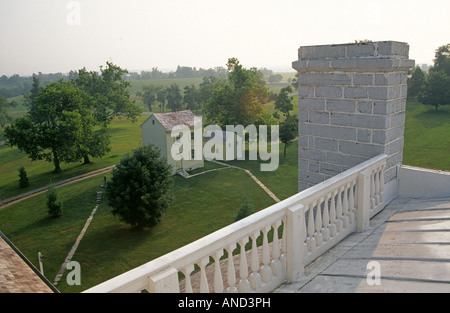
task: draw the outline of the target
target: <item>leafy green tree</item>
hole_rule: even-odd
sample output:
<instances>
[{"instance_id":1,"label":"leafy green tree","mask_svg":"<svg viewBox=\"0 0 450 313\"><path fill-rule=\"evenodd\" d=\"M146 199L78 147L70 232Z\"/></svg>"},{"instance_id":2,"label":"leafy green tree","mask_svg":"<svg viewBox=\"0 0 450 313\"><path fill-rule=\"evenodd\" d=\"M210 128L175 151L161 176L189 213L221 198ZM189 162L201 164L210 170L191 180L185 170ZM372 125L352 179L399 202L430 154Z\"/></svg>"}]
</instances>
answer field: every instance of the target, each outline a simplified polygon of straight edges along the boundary
<instances>
[{"instance_id":1,"label":"leafy green tree","mask_svg":"<svg viewBox=\"0 0 450 313\"><path fill-rule=\"evenodd\" d=\"M39 78L35 75L33 75L32 80L32 87L30 91L30 92L24 94L24 101L29 110L31 110L31 111L35 109L35 98L39 95L42 90L42 87L41 87Z\"/></svg>"},{"instance_id":2,"label":"leafy green tree","mask_svg":"<svg viewBox=\"0 0 450 313\"><path fill-rule=\"evenodd\" d=\"M101 124L106 128L115 117L125 117L135 121L142 111L141 107L131 100L129 90L131 83L125 80L124 77L128 71L108 61L106 68L100 67L100 74L94 71L88 72L85 69L79 70L78 77L74 82L76 86L80 86L92 98L90 99L91 107L96 123Z\"/></svg>"},{"instance_id":3,"label":"leafy green tree","mask_svg":"<svg viewBox=\"0 0 450 313\"><path fill-rule=\"evenodd\" d=\"M112 120L116 117L125 117L130 119L134 122L142 111L142 108L130 99L129 88L131 84L123 78L129 72L110 62L107 62L106 68L100 67L100 73L92 71L88 72L84 69L79 70L77 78L73 82L74 85L82 89L87 96L85 103L87 109L84 113L83 117L82 138L79 142L78 149L84 160L84 164L89 164L90 160L89 156L97 157L101 157L110 151L110 137L107 130Z\"/></svg>"},{"instance_id":4,"label":"leafy green tree","mask_svg":"<svg viewBox=\"0 0 450 313\"><path fill-rule=\"evenodd\" d=\"M157 98L158 103L159 101L160 112L163 112L165 108L166 102L167 90L161 86L157 92L156 96Z\"/></svg>"},{"instance_id":5,"label":"leafy green tree","mask_svg":"<svg viewBox=\"0 0 450 313\"><path fill-rule=\"evenodd\" d=\"M256 123L264 112L263 104L267 102L270 94L269 90L265 86L264 75L255 68L247 69L242 66L236 58L230 58L227 63L228 71L228 82L224 85L214 90L210 98L205 105L204 111L207 122L211 124L217 124L222 127L229 125L236 125L240 124L245 126Z\"/></svg>"},{"instance_id":6,"label":"leafy green tree","mask_svg":"<svg viewBox=\"0 0 450 313\"><path fill-rule=\"evenodd\" d=\"M0 95L0 127L4 127L7 124L13 120L13 119L9 113L9 109L11 105L4 96Z\"/></svg>"},{"instance_id":7,"label":"leafy green tree","mask_svg":"<svg viewBox=\"0 0 450 313\"><path fill-rule=\"evenodd\" d=\"M438 106L446 105L450 105L450 76L443 71L433 71L429 73L429 74L421 91L418 96L418 99L422 104L434 106L436 111L438 110Z\"/></svg>"},{"instance_id":8,"label":"leafy green tree","mask_svg":"<svg viewBox=\"0 0 450 313\"><path fill-rule=\"evenodd\" d=\"M29 179L27 175L27 173L24 167L20 167L18 171L19 171L19 184L20 188L25 188L29 186Z\"/></svg>"},{"instance_id":9,"label":"leafy green tree","mask_svg":"<svg viewBox=\"0 0 450 313\"><path fill-rule=\"evenodd\" d=\"M284 157L286 157L286 153L287 147L291 145L293 140L298 136L298 120L296 115L288 115L285 120L281 123L280 122L279 137L281 142L284 143Z\"/></svg>"},{"instance_id":10,"label":"leafy green tree","mask_svg":"<svg viewBox=\"0 0 450 313\"><path fill-rule=\"evenodd\" d=\"M32 160L45 160L54 164L55 172L61 172L60 162L73 162L78 161L81 157L80 150L76 148L78 143L82 142L82 129L84 113L87 109L85 105L85 95L80 89L75 87L72 83L60 81L59 82L48 84L34 100L35 104L35 109L28 112L26 116L14 120L13 123L5 128L5 137L9 146L15 146L20 150L25 152Z\"/></svg>"},{"instance_id":11,"label":"leafy green tree","mask_svg":"<svg viewBox=\"0 0 450 313\"><path fill-rule=\"evenodd\" d=\"M282 112L285 116L288 116L290 111L294 110L293 101L293 97L288 95L292 92L292 88L293 87L289 86L288 87L282 88L279 95L277 97L275 101L275 110L278 111Z\"/></svg>"},{"instance_id":12,"label":"leafy green tree","mask_svg":"<svg viewBox=\"0 0 450 313\"><path fill-rule=\"evenodd\" d=\"M410 78L408 78L408 96L411 97L417 97L423 86L425 82L425 74L421 69L421 68L417 66L412 72Z\"/></svg>"},{"instance_id":13,"label":"leafy green tree","mask_svg":"<svg viewBox=\"0 0 450 313\"><path fill-rule=\"evenodd\" d=\"M191 110L195 110L199 109L200 105L199 100L200 94L199 96L199 91L196 86L193 84L189 86L185 86L184 89L183 101L187 109Z\"/></svg>"},{"instance_id":14,"label":"leafy green tree","mask_svg":"<svg viewBox=\"0 0 450 313\"><path fill-rule=\"evenodd\" d=\"M55 218L62 216L63 212L63 205L61 201L58 201L58 194L56 188L52 185L47 191L46 195L47 199L47 207L49 216Z\"/></svg>"},{"instance_id":15,"label":"leafy green tree","mask_svg":"<svg viewBox=\"0 0 450 313\"><path fill-rule=\"evenodd\" d=\"M244 196L243 200L240 207L238 209L236 213L235 220L236 221L240 220L254 213L254 205L252 201L246 196Z\"/></svg>"},{"instance_id":16,"label":"leafy green tree","mask_svg":"<svg viewBox=\"0 0 450 313\"><path fill-rule=\"evenodd\" d=\"M442 71L446 73L446 75L450 76L450 44L445 44L447 45L440 46L437 50L436 48L435 54L434 65L430 68L430 72L435 72Z\"/></svg>"},{"instance_id":17,"label":"leafy green tree","mask_svg":"<svg viewBox=\"0 0 450 313\"><path fill-rule=\"evenodd\" d=\"M172 187L173 187L172 169L165 159L161 158L159 150L151 144L134 150L133 153L126 155L112 172L112 177L109 181L106 190L106 195L108 204L112 209L112 214L120 217L122 221L131 225L139 227L151 227L156 225L161 219L164 213L171 205L173 201Z\"/></svg>"},{"instance_id":18,"label":"leafy green tree","mask_svg":"<svg viewBox=\"0 0 450 313\"><path fill-rule=\"evenodd\" d=\"M171 86L166 89L166 95L167 103L168 107L172 109L172 113L173 112L180 110L181 108L182 101L183 97L181 93L180 87L176 84L172 84Z\"/></svg>"},{"instance_id":19,"label":"leafy green tree","mask_svg":"<svg viewBox=\"0 0 450 313\"><path fill-rule=\"evenodd\" d=\"M422 104L435 106L435 110L437 111L439 106L450 104L450 44L447 44L438 48L435 54L434 65L429 69L429 73L421 90L418 95L418 99Z\"/></svg>"},{"instance_id":20,"label":"leafy green tree","mask_svg":"<svg viewBox=\"0 0 450 313\"><path fill-rule=\"evenodd\" d=\"M158 86L152 84L150 85L149 85L142 87L142 96L141 96L144 103L148 108L151 113L152 111L152 107L155 102L156 102L157 98L157 96Z\"/></svg>"}]
</instances>

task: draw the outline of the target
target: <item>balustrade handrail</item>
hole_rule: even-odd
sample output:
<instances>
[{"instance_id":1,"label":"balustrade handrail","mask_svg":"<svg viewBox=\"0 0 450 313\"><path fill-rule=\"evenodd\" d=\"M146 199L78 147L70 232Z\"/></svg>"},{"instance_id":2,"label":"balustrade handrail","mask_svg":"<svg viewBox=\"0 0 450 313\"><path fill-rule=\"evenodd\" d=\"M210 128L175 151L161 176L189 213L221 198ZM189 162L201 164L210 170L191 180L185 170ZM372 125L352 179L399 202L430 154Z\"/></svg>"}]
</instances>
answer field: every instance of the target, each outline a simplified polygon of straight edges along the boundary
<instances>
[{"instance_id":1,"label":"balustrade handrail","mask_svg":"<svg viewBox=\"0 0 450 313\"><path fill-rule=\"evenodd\" d=\"M219 251L239 242L244 238L247 238L253 234L278 222L286 220L287 210L296 206L298 207L323 197L337 188L357 179L361 173L370 169L380 168L386 161L387 156L382 154L360 164L323 182L296 194L267 208L262 210L180 248L131 270L85 291L87 293L102 292L139 292L145 289L149 290L149 277L170 269L176 272L191 264L195 264Z\"/></svg>"}]
</instances>

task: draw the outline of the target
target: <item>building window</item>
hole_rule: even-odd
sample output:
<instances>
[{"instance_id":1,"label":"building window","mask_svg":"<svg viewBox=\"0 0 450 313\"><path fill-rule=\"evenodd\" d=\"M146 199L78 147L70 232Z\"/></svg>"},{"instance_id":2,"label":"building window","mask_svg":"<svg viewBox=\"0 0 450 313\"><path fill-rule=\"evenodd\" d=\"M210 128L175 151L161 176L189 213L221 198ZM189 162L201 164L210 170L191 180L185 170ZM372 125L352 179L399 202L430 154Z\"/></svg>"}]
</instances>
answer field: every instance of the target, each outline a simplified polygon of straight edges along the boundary
<instances>
[{"instance_id":1,"label":"building window","mask_svg":"<svg viewBox=\"0 0 450 313\"><path fill-rule=\"evenodd\" d=\"M155 120L152 120L152 124L155 124Z\"/></svg>"},{"instance_id":2,"label":"building window","mask_svg":"<svg viewBox=\"0 0 450 313\"><path fill-rule=\"evenodd\" d=\"M194 140L194 132L191 132L191 140Z\"/></svg>"},{"instance_id":3,"label":"building window","mask_svg":"<svg viewBox=\"0 0 450 313\"><path fill-rule=\"evenodd\" d=\"M195 150L191 150L191 158L192 160L195 159Z\"/></svg>"}]
</instances>

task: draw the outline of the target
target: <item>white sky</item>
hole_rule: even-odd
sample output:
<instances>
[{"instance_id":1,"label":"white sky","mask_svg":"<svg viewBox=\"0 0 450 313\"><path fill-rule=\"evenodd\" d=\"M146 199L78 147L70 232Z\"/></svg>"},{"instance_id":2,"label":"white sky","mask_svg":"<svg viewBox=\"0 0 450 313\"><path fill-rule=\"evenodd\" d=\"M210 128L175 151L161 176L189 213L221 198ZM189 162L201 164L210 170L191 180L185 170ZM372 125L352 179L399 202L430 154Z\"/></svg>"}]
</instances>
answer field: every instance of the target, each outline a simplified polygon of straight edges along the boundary
<instances>
[{"instance_id":1,"label":"white sky","mask_svg":"<svg viewBox=\"0 0 450 313\"><path fill-rule=\"evenodd\" d=\"M265 67L277 70L291 70L291 63L297 59L297 49L303 45L334 44L346 43L364 39L375 41L392 40L410 43L410 58L416 60L416 64L425 63L432 64L435 49L450 42L450 0L226 0L78 0L80 25L69 25L67 19L76 15L74 9L68 9L69 0L0 0L0 75L43 73L66 72L85 67L89 70L96 70L108 60L131 71L157 67L162 70L174 69L177 65L207 68L225 65L229 57L237 57L245 67Z\"/></svg>"}]
</instances>

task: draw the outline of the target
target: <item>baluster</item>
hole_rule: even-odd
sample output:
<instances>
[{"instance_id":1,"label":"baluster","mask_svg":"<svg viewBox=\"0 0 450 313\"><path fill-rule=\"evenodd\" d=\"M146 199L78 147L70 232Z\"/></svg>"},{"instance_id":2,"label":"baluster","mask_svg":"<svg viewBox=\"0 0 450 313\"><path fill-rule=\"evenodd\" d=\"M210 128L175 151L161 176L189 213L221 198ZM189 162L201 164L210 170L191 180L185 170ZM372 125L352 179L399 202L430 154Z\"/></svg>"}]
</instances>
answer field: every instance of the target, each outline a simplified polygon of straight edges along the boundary
<instances>
[{"instance_id":1,"label":"baluster","mask_svg":"<svg viewBox=\"0 0 450 313\"><path fill-rule=\"evenodd\" d=\"M284 270L286 270L286 261L287 261L286 257L287 239L287 230L286 217L284 217L282 221L283 228L282 237L282 249L280 259L282 265Z\"/></svg>"},{"instance_id":2,"label":"baluster","mask_svg":"<svg viewBox=\"0 0 450 313\"><path fill-rule=\"evenodd\" d=\"M355 219L355 192L354 194L355 181L351 181L350 183L349 196L349 214L350 224L354 224L353 223Z\"/></svg>"},{"instance_id":3,"label":"baluster","mask_svg":"<svg viewBox=\"0 0 450 313\"><path fill-rule=\"evenodd\" d=\"M246 293L250 292L250 283L248 279L248 267L245 246L249 239L250 238L246 237L242 239L241 239L239 243L240 247L240 262L239 266L240 280L238 284L238 289L240 293Z\"/></svg>"},{"instance_id":4,"label":"baluster","mask_svg":"<svg viewBox=\"0 0 450 313\"><path fill-rule=\"evenodd\" d=\"M336 198L335 191L331 192L330 205L330 221L331 225L330 230L332 238L333 237L337 234L337 227L336 222L337 224L336 217L336 208L335 204Z\"/></svg>"},{"instance_id":5,"label":"baluster","mask_svg":"<svg viewBox=\"0 0 450 313\"><path fill-rule=\"evenodd\" d=\"M278 221L272 224L272 226L274 231L273 235L272 250L272 258L273 258L271 262L272 273L277 276L281 275L282 273L282 266L280 260L280 246L278 233L278 229L281 225L281 221Z\"/></svg>"},{"instance_id":6,"label":"baluster","mask_svg":"<svg viewBox=\"0 0 450 313\"><path fill-rule=\"evenodd\" d=\"M343 195L343 203L342 207L343 211L343 215L342 220L343 220L344 228L348 228L349 224L349 220L348 215L349 210L348 191L348 184L347 184L343 186L342 185Z\"/></svg>"},{"instance_id":7,"label":"baluster","mask_svg":"<svg viewBox=\"0 0 450 313\"><path fill-rule=\"evenodd\" d=\"M192 264L187 266L186 266L183 271L182 271L185 276L185 293L193 293L192 285L190 276L191 274L194 270L194 265Z\"/></svg>"},{"instance_id":8,"label":"baluster","mask_svg":"<svg viewBox=\"0 0 450 313\"><path fill-rule=\"evenodd\" d=\"M251 257L251 268L252 272L250 276L250 282L252 289L253 289L258 292L260 290L262 283L261 277L258 271L259 271L259 258L257 244L257 239L260 235L260 231L257 232L251 235L252 244Z\"/></svg>"},{"instance_id":9,"label":"baluster","mask_svg":"<svg viewBox=\"0 0 450 313\"><path fill-rule=\"evenodd\" d=\"M206 270L205 268L206 266L209 262L209 257L203 257L199 263L198 262L200 269L200 293L209 293L209 288L206 274Z\"/></svg>"},{"instance_id":10,"label":"baluster","mask_svg":"<svg viewBox=\"0 0 450 313\"><path fill-rule=\"evenodd\" d=\"M370 197L371 209L374 209L375 207L375 200L374 196L375 194L375 183L374 178L375 180L375 174L374 170L371 171L370 182Z\"/></svg>"},{"instance_id":11,"label":"baluster","mask_svg":"<svg viewBox=\"0 0 450 313\"><path fill-rule=\"evenodd\" d=\"M323 201L324 208L323 211L323 231L322 229L323 237L324 241L328 241L330 238L330 231L329 226L330 222L329 217L329 213L328 204L329 196L328 194L320 201Z\"/></svg>"},{"instance_id":12,"label":"baluster","mask_svg":"<svg viewBox=\"0 0 450 313\"><path fill-rule=\"evenodd\" d=\"M375 171L375 197L374 195L375 202L375 206L376 206L380 203L380 199L379 195L380 191L380 184L379 180L380 168L377 168Z\"/></svg>"},{"instance_id":13,"label":"baluster","mask_svg":"<svg viewBox=\"0 0 450 313\"><path fill-rule=\"evenodd\" d=\"M223 285L223 280L222 276L220 263L220 259L223 255L223 249L221 249L215 253L213 257L214 259L215 266L214 277L214 292L217 293L223 293L224 288Z\"/></svg>"},{"instance_id":14,"label":"baluster","mask_svg":"<svg viewBox=\"0 0 450 313\"><path fill-rule=\"evenodd\" d=\"M384 170L385 166L384 163L381 167L380 172L380 190L379 194L380 198L380 202L383 203L384 201Z\"/></svg>"},{"instance_id":15,"label":"baluster","mask_svg":"<svg viewBox=\"0 0 450 313\"><path fill-rule=\"evenodd\" d=\"M317 247L321 246L323 244L322 227L322 221L321 204L320 200L314 202L313 207L316 206L315 225L315 232L314 239L315 237Z\"/></svg>"},{"instance_id":16,"label":"baluster","mask_svg":"<svg viewBox=\"0 0 450 313\"><path fill-rule=\"evenodd\" d=\"M232 243L234 244L230 244L227 248L228 256L227 277L227 281L229 286L226 291L229 293L236 293L239 291L238 290L235 285L236 283L236 276L235 269L234 265L233 252L236 247L236 243Z\"/></svg>"},{"instance_id":17,"label":"baluster","mask_svg":"<svg viewBox=\"0 0 450 313\"><path fill-rule=\"evenodd\" d=\"M311 253L316 247L316 242L314 236L315 231L314 227L313 204L309 204L308 207L308 224L307 226L308 234L306 242L308 247L308 249Z\"/></svg>"},{"instance_id":18,"label":"baluster","mask_svg":"<svg viewBox=\"0 0 450 313\"><path fill-rule=\"evenodd\" d=\"M268 282L271 281L272 277L272 271L270 265L269 267L270 261L270 252L268 240L268 231L270 230L271 226L267 226L262 229L263 236L262 255L262 259L263 265L260 270L261 276L264 282Z\"/></svg>"},{"instance_id":19,"label":"baluster","mask_svg":"<svg viewBox=\"0 0 450 313\"><path fill-rule=\"evenodd\" d=\"M336 208L337 230L339 234L343 229L342 212L342 198L341 196L342 192L341 188L338 188L337 191L337 201Z\"/></svg>"}]
</instances>

